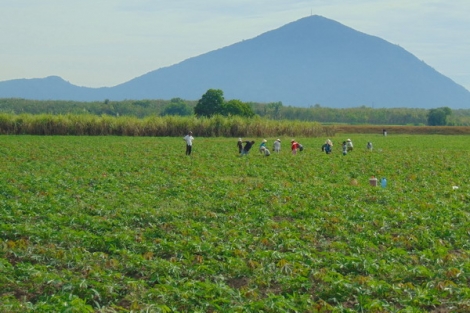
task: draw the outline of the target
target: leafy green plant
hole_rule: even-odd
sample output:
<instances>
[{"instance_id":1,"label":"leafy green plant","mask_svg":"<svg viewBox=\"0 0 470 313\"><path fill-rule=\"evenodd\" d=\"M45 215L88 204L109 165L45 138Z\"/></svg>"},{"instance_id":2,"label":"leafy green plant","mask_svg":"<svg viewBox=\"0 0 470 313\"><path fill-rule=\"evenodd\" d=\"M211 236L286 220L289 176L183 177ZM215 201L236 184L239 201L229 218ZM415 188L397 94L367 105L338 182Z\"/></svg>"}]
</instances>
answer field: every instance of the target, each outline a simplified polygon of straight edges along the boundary
<instances>
[{"instance_id":1,"label":"leafy green plant","mask_svg":"<svg viewBox=\"0 0 470 313\"><path fill-rule=\"evenodd\" d=\"M264 157L255 150L240 158L233 137L196 137L191 158L184 155L184 143L180 137L62 136L2 136L0 177L0 311L13 312L69 311L86 312L152 311L157 312L280 312L426 312L434 310L465 312L469 307L469 186L469 155L464 136L358 135L344 134L355 141L355 150L344 157L336 146L341 139L333 136L333 154L321 152L322 139L314 137L297 138L307 149L293 156L286 145L291 136L262 136L270 141L282 137L282 153ZM388 178L387 188L369 186L370 175ZM366 151L367 141L374 141L374 151ZM116 120L102 119L103 129ZM178 116L170 120L181 126Z\"/></svg>"}]
</instances>

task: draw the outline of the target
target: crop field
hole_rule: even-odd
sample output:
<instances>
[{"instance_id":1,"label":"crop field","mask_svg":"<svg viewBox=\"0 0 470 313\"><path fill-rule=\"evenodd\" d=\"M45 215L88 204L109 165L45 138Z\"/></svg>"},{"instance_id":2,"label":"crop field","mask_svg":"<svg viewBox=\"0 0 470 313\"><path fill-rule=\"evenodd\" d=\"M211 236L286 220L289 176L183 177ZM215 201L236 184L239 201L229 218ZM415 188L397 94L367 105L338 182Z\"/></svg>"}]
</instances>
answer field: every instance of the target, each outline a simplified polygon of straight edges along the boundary
<instances>
[{"instance_id":1,"label":"crop field","mask_svg":"<svg viewBox=\"0 0 470 313\"><path fill-rule=\"evenodd\" d=\"M185 156L185 143L181 137L49 136L0 136L0 312L436 312L470 312L470 136L423 135L335 134L333 154L322 153L321 146L326 138L296 138L306 149L296 155L290 154L290 138L282 137L282 153L265 157L260 155L257 148L262 138L252 138L257 142L249 155L239 158L235 138L201 138L196 132L192 156ZM340 142L352 138L355 149L343 157ZM388 179L385 188L368 184L371 176ZM366 151L367 140L373 142L374 151ZM267 138L269 150L275 138Z\"/></svg>"}]
</instances>

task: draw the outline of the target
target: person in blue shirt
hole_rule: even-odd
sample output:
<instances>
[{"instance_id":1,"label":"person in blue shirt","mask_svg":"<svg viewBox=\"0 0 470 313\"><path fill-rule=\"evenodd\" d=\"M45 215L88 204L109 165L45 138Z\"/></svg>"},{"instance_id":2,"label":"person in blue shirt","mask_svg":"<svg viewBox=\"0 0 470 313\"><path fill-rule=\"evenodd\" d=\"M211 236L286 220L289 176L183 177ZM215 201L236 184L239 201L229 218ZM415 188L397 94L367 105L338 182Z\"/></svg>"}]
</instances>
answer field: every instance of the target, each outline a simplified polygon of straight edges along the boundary
<instances>
[{"instance_id":1,"label":"person in blue shirt","mask_svg":"<svg viewBox=\"0 0 470 313\"><path fill-rule=\"evenodd\" d=\"M322 147L322 152L323 150L326 154L330 154L332 152L332 148L333 144L331 140L329 138Z\"/></svg>"},{"instance_id":2,"label":"person in blue shirt","mask_svg":"<svg viewBox=\"0 0 470 313\"><path fill-rule=\"evenodd\" d=\"M266 146L267 140L265 139L264 138L261 144L260 143L259 152L262 153L263 153L263 149L267 147Z\"/></svg>"}]
</instances>

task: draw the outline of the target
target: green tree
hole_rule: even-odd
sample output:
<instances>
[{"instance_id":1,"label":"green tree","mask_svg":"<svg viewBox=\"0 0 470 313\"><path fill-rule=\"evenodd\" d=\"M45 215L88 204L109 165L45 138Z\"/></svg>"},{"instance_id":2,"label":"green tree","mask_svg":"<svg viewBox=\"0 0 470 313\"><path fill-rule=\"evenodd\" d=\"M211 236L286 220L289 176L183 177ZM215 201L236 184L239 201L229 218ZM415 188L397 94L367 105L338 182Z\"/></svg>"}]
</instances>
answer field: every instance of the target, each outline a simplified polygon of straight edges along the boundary
<instances>
[{"instance_id":1,"label":"green tree","mask_svg":"<svg viewBox=\"0 0 470 313\"><path fill-rule=\"evenodd\" d=\"M224 103L223 91L219 89L209 89L202 97L198 102L194 109L194 113L198 116L205 116L209 117L213 115L221 113L221 109Z\"/></svg>"},{"instance_id":2,"label":"green tree","mask_svg":"<svg viewBox=\"0 0 470 313\"><path fill-rule=\"evenodd\" d=\"M255 115L255 114L252 109L248 104L243 102L239 100L230 100L224 103L221 108L220 114L224 115L225 116L232 115L236 115L246 117L251 117Z\"/></svg>"},{"instance_id":3,"label":"green tree","mask_svg":"<svg viewBox=\"0 0 470 313\"><path fill-rule=\"evenodd\" d=\"M427 121L429 126L440 126L447 125L447 117L452 114L452 110L450 108L446 107L440 107L442 108L438 108L429 110L427 117Z\"/></svg>"},{"instance_id":4,"label":"green tree","mask_svg":"<svg viewBox=\"0 0 470 313\"><path fill-rule=\"evenodd\" d=\"M167 115L171 115L188 116L193 114L193 109L181 99L179 98L175 98L171 99L169 104L165 106L163 110L161 115L163 116Z\"/></svg>"},{"instance_id":5,"label":"green tree","mask_svg":"<svg viewBox=\"0 0 470 313\"><path fill-rule=\"evenodd\" d=\"M282 114L281 115L281 110L283 106L282 102L278 101L280 102L270 103L266 106L270 109L271 113L270 114L272 119L280 119Z\"/></svg>"}]
</instances>

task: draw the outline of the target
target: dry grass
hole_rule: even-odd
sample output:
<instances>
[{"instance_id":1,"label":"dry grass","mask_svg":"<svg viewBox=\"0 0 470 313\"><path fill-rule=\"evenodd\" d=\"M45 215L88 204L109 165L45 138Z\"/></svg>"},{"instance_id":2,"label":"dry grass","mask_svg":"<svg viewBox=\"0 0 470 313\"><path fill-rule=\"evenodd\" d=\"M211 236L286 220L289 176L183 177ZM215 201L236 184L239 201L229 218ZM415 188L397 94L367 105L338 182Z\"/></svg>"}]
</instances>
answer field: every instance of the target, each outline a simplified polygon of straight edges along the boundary
<instances>
[{"instance_id":1,"label":"dry grass","mask_svg":"<svg viewBox=\"0 0 470 313\"><path fill-rule=\"evenodd\" d=\"M337 133L345 133L382 134L383 129L387 130L388 135L399 134L414 134L418 135L427 134L454 135L466 135L470 134L470 126L395 126L357 125L336 125L335 127Z\"/></svg>"},{"instance_id":2,"label":"dry grass","mask_svg":"<svg viewBox=\"0 0 470 313\"><path fill-rule=\"evenodd\" d=\"M38 115L24 114L19 115L9 114L0 114L0 134L17 135L25 134L32 135L89 135L93 136L97 135L104 136L108 135L121 136L180 136L189 130L200 137L243 137L252 136L256 137L275 136L332 137L337 133L360 134L382 134L383 128L387 129L388 134L416 134L465 135L470 134L470 126L412 126L356 125L337 124L325 125L315 122L311 122L284 120L273 120L262 118L248 118L215 116L211 118L205 118L170 116L161 117L155 116L142 119L127 116L121 117L86 115L56 115L42 114Z\"/></svg>"}]
</instances>

